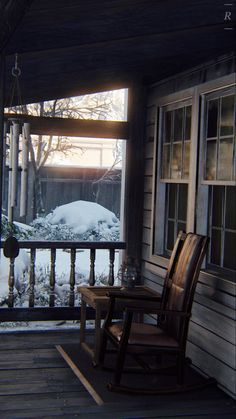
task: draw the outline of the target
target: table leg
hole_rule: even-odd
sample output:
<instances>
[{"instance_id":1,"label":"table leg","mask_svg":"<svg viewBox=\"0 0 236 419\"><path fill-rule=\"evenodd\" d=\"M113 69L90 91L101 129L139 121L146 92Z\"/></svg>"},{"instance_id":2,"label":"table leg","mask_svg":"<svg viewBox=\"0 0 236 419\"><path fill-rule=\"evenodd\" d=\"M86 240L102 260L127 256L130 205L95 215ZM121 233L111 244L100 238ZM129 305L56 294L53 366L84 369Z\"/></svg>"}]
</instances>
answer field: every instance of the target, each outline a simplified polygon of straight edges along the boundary
<instances>
[{"instance_id":1,"label":"table leg","mask_svg":"<svg viewBox=\"0 0 236 419\"><path fill-rule=\"evenodd\" d=\"M86 319L86 303L83 298L82 296L81 298L81 315L80 332L80 343L83 344L81 343L85 342L85 337Z\"/></svg>"},{"instance_id":2,"label":"table leg","mask_svg":"<svg viewBox=\"0 0 236 419\"><path fill-rule=\"evenodd\" d=\"M95 340L94 355L94 359L95 363L98 362L99 351L100 347L101 333L101 307L99 306L96 307L95 322Z\"/></svg>"}]
</instances>

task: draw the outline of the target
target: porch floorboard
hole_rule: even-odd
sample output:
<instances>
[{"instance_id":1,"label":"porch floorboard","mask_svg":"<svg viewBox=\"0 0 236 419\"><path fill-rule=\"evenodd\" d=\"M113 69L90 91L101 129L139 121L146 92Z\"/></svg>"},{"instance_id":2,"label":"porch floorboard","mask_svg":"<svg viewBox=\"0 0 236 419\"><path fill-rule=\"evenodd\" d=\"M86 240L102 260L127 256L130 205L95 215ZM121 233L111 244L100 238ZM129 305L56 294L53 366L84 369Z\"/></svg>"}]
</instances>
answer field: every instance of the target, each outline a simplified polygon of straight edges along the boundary
<instances>
[{"instance_id":1,"label":"porch floorboard","mask_svg":"<svg viewBox=\"0 0 236 419\"><path fill-rule=\"evenodd\" d=\"M1 419L36 418L58 418L62 417L73 418L77 417L86 419L95 418L113 419L150 418L204 418L211 419L232 418L236 415L236 402L218 389L212 389L194 394L191 400L185 398L184 394L180 394L178 398L170 396L157 396L155 403L149 403L147 398L135 398L128 404L109 402L102 406L98 406L56 350L55 345L79 343L79 330L64 330L54 330L1 333L0 338L0 415Z\"/></svg>"}]
</instances>

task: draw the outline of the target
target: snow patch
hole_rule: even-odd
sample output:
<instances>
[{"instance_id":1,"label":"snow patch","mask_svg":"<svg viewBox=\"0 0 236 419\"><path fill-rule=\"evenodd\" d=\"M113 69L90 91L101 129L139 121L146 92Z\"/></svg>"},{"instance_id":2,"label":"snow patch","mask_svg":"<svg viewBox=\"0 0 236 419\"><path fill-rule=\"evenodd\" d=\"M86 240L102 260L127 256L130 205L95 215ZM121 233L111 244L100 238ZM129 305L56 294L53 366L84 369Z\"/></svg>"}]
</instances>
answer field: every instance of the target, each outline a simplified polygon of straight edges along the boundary
<instances>
[{"instance_id":1,"label":"snow patch","mask_svg":"<svg viewBox=\"0 0 236 419\"><path fill-rule=\"evenodd\" d=\"M107 228L118 227L119 221L113 212L112 212L100 205L92 202L79 200L71 203L66 204L56 208L48 219L49 222L54 225L57 224L66 224L76 234L83 234L89 230L97 229L103 225L103 231Z\"/></svg>"}]
</instances>

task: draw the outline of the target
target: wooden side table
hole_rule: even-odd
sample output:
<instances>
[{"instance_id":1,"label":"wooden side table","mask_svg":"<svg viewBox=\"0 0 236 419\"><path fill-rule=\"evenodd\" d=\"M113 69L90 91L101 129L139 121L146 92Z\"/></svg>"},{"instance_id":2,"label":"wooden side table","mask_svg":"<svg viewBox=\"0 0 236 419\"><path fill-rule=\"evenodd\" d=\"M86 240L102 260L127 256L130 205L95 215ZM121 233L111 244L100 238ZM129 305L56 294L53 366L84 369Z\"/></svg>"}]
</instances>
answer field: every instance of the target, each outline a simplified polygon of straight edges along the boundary
<instances>
[{"instance_id":1,"label":"wooden side table","mask_svg":"<svg viewBox=\"0 0 236 419\"><path fill-rule=\"evenodd\" d=\"M107 311L109 302L109 297L105 296L107 292L112 289L121 289L121 287L105 286L86 286L84 287L78 287L78 290L81 294L81 314L80 337L80 343L83 349L90 354L93 359L97 362L98 353L100 344L101 326L101 317L102 311ZM95 328L94 345L94 349L89 346L85 341L86 337L86 307L87 305L91 306L95 311Z\"/></svg>"},{"instance_id":2,"label":"wooden side table","mask_svg":"<svg viewBox=\"0 0 236 419\"><path fill-rule=\"evenodd\" d=\"M123 287L111 286L84 286L82 287L78 287L78 290L81 294L81 314L80 337L80 343L83 349L90 354L94 361L97 362L98 358L100 344L101 332L101 317L102 311L107 311L109 303L109 297L106 296L107 292L114 290L119 290ZM86 307L87 305L91 306L95 311L95 329L94 344L94 348L92 348L85 342L86 336ZM144 286L136 286L132 292L140 294L144 296L146 295L160 297L160 294L149 288Z\"/></svg>"}]
</instances>

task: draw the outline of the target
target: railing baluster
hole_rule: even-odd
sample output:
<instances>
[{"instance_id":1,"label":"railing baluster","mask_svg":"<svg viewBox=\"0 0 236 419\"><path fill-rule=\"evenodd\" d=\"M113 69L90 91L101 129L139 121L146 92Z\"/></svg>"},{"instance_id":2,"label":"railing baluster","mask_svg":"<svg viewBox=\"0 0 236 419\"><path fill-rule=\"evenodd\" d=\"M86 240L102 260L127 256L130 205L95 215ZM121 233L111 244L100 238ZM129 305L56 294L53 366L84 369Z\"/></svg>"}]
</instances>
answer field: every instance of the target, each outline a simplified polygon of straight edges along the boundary
<instances>
[{"instance_id":1,"label":"railing baluster","mask_svg":"<svg viewBox=\"0 0 236 419\"><path fill-rule=\"evenodd\" d=\"M14 263L15 259L14 258L10 258L9 276L8 283L9 288L8 303L8 307L12 308L14 304L14 285L15 281L14 270Z\"/></svg>"},{"instance_id":2,"label":"railing baluster","mask_svg":"<svg viewBox=\"0 0 236 419\"><path fill-rule=\"evenodd\" d=\"M95 284L95 264L96 250L94 249L90 249L90 270L89 281L89 285L92 286Z\"/></svg>"},{"instance_id":3,"label":"railing baluster","mask_svg":"<svg viewBox=\"0 0 236 419\"><path fill-rule=\"evenodd\" d=\"M51 263L50 280L49 299L49 307L54 307L55 303L55 270L56 254L56 250L57 249L53 248L51 250Z\"/></svg>"},{"instance_id":4,"label":"railing baluster","mask_svg":"<svg viewBox=\"0 0 236 419\"><path fill-rule=\"evenodd\" d=\"M30 254L30 269L29 288L29 307L34 307L34 302L35 294L34 296L35 278L35 265L36 249L33 249L32 247Z\"/></svg>"},{"instance_id":5,"label":"railing baluster","mask_svg":"<svg viewBox=\"0 0 236 419\"><path fill-rule=\"evenodd\" d=\"M69 305L70 307L74 307L75 295L74 291L75 281L75 267L76 253L76 249L71 249L71 261L70 278L70 288L69 301Z\"/></svg>"},{"instance_id":6,"label":"railing baluster","mask_svg":"<svg viewBox=\"0 0 236 419\"><path fill-rule=\"evenodd\" d=\"M114 265L115 255L115 251L114 249L110 249L109 252L109 276L108 283L110 286L114 285Z\"/></svg>"},{"instance_id":7,"label":"railing baluster","mask_svg":"<svg viewBox=\"0 0 236 419\"><path fill-rule=\"evenodd\" d=\"M26 319L29 314L29 320L33 320L35 314L30 314L32 309L32 313L40 312L39 308L43 311L43 307L37 307L36 300L36 294L37 272L36 265L37 249L44 249L50 252L51 257L49 277L47 286L49 287L48 294L48 301L44 306L54 308L56 296L55 290L56 286L56 249L70 249L70 267L69 290L68 300L66 304L63 303L64 300L63 295L65 288L58 285L57 291L59 296L62 300L62 314L69 308L69 312L76 312L75 303L76 294L75 290L76 284L75 278L76 268L76 255L77 249L85 249L90 251L90 269L88 281L90 286L95 286L95 274L96 250L109 250L109 264L108 285L114 286L114 272L115 250L121 249L125 249L125 242L96 242L48 241L44 240L36 241L25 240L18 242L20 249L30 249L29 262L28 299L28 307L30 313L26 315ZM10 252L8 258L9 258L8 289L8 307L15 309L9 312L9 316L14 315L14 312L22 307L15 307L16 303L14 299L15 275L15 259L11 258ZM54 315L58 316L57 308L51 311L52 320ZM0 244L0 249L3 248L5 252L6 248L5 243L7 242L2 241ZM41 320L44 316L39 315Z\"/></svg>"}]
</instances>

